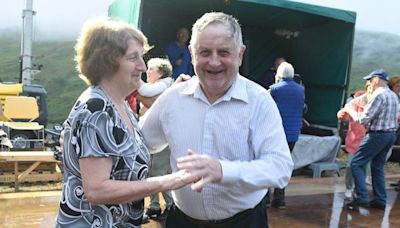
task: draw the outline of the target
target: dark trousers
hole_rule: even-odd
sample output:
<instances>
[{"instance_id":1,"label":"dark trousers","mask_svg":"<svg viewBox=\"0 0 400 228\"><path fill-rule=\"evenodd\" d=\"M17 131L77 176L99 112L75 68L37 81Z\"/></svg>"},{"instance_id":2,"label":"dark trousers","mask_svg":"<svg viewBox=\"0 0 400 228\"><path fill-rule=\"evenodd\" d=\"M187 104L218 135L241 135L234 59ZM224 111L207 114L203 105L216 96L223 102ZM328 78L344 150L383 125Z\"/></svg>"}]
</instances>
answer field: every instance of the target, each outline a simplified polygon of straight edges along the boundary
<instances>
[{"instance_id":1,"label":"dark trousers","mask_svg":"<svg viewBox=\"0 0 400 228\"><path fill-rule=\"evenodd\" d=\"M280 202L284 202L285 200L285 188L279 189L281 188L276 188L275 187L274 192L273 202L277 203ZM292 153L294 147L296 142L287 142L291 153ZM269 196L269 191L267 194L267 200L269 200L270 194Z\"/></svg>"},{"instance_id":2,"label":"dark trousers","mask_svg":"<svg viewBox=\"0 0 400 228\"><path fill-rule=\"evenodd\" d=\"M220 220L198 220L190 217L185 214L178 208L174 204L170 210L166 222L166 228L244 228L242 227L251 228L268 228L267 208L264 200L262 200L257 206L251 209L246 210L235 215L229 218Z\"/></svg>"}]
</instances>

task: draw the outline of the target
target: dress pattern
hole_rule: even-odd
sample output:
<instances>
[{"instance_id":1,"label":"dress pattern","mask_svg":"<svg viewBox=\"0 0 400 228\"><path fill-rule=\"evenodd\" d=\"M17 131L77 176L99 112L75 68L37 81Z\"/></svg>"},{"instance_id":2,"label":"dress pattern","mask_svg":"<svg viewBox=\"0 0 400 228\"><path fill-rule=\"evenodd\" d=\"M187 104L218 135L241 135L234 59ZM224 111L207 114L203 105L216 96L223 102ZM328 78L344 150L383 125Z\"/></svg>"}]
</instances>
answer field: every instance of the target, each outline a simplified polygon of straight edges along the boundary
<instances>
[{"instance_id":1,"label":"dress pattern","mask_svg":"<svg viewBox=\"0 0 400 228\"><path fill-rule=\"evenodd\" d=\"M79 165L79 158L90 157L111 157L113 161L113 166L110 175L110 179L131 181L140 180L146 178L148 173L149 154L138 128L137 122L126 103L125 108L129 115L134 128L134 134L129 133L129 130L122 120L116 109L107 96L99 87L95 86L89 88L79 97L71 111L68 118L65 123L63 156L64 176L64 185L60 202L60 208L58 214L56 227L140 227L144 208L144 200L124 204L110 205L92 205L87 199L83 188Z\"/></svg>"}]
</instances>

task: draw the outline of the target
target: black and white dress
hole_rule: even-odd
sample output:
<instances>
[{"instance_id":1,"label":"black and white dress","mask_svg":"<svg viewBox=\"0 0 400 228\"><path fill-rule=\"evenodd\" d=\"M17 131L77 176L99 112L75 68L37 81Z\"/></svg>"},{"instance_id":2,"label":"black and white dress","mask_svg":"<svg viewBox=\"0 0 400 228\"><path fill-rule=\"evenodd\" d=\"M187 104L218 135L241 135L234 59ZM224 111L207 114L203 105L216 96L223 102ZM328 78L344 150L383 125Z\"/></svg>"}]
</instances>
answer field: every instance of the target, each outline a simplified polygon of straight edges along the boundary
<instances>
[{"instance_id":1,"label":"black and white dress","mask_svg":"<svg viewBox=\"0 0 400 228\"><path fill-rule=\"evenodd\" d=\"M87 199L83 188L79 164L79 159L86 157L109 157L113 159L113 164L109 179L116 180L134 181L147 178L149 159L149 154L147 149L144 144L143 139L138 129L137 121L126 104L126 110L129 114L132 123L134 127L134 134L130 133L127 127L122 120L116 109L107 96L99 87L95 86L89 88L81 94L71 111L68 118L65 123L63 155L64 175L64 183L57 220L57 227L140 227L144 206L144 200L124 204L108 205L92 205Z\"/></svg>"}]
</instances>

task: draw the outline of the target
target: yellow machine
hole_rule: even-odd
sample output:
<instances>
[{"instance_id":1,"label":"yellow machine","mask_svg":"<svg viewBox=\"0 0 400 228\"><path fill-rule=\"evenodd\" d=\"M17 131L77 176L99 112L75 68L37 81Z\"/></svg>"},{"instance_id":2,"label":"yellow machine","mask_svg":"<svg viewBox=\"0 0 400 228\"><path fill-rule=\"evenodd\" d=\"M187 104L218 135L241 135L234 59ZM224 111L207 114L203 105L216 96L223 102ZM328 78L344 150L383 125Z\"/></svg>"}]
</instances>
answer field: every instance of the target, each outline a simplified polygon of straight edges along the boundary
<instances>
[{"instance_id":1,"label":"yellow machine","mask_svg":"<svg viewBox=\"0 0 400 228\"><path fill-rule=\"evenodd\" d=\"M4 109L4 106L6 97L11 96L17 96L22 93L23 89L23 85L19 83L11 84L6 84L0 83L0 94L1 104L1 108ZM3 115L3 111L1 114L0 112L0 121L5 121L8 119Z\"/></svg>"},{"instance_id":2,"label":"yellow machine","mask_svg":"<svg viewBox=\"0 0 400 228\"><path fill-rule=\"evenodd\" d=\"M23 96L24 88L23 84L4 84L0 83L1 112L0 113L0 129L8 135L12 143L14 149L33 149L36 142L41 142L41 146L44 136L44 126L40 124L36 121L40 115L37 97L27 96Z\"/></svg>"}]
</instances>

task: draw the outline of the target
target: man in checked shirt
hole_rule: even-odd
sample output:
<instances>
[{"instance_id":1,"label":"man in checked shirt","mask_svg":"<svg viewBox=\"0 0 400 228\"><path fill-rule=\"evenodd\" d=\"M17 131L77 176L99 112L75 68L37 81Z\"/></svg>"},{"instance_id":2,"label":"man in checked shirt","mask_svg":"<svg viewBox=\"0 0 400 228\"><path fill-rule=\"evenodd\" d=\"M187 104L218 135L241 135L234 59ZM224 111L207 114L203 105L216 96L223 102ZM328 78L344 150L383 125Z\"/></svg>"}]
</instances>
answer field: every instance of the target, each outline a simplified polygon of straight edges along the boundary
<instances>
[{"instance_id":1,"label":"man in checked shirt","mask_svg":"<svg viewBox=\"0 0 400 228\"><path fill-rule=\"evenodd\" d=\"M351 163L351 168L353 175L357 197L351 202L346 205L348 209L355 210L359 207L370 207L384 210L386 205L386 195L385 184L384 167L387 153L393 144L395 139L395 133L398 127L397 114L399 105L397 96L388 88L387 83L389 78L387 73L383 69L379 69L372 72L364 78L372 89L372 94L363 112L358 113L347 105L344 109L354 120L366 126L367 132L362 141L356 154ZM371 160L371 167L372 183L374 199L371 201L368 200L368 193L365 182L365 175L363 167Z\"/></svg>"}]
</instances>

